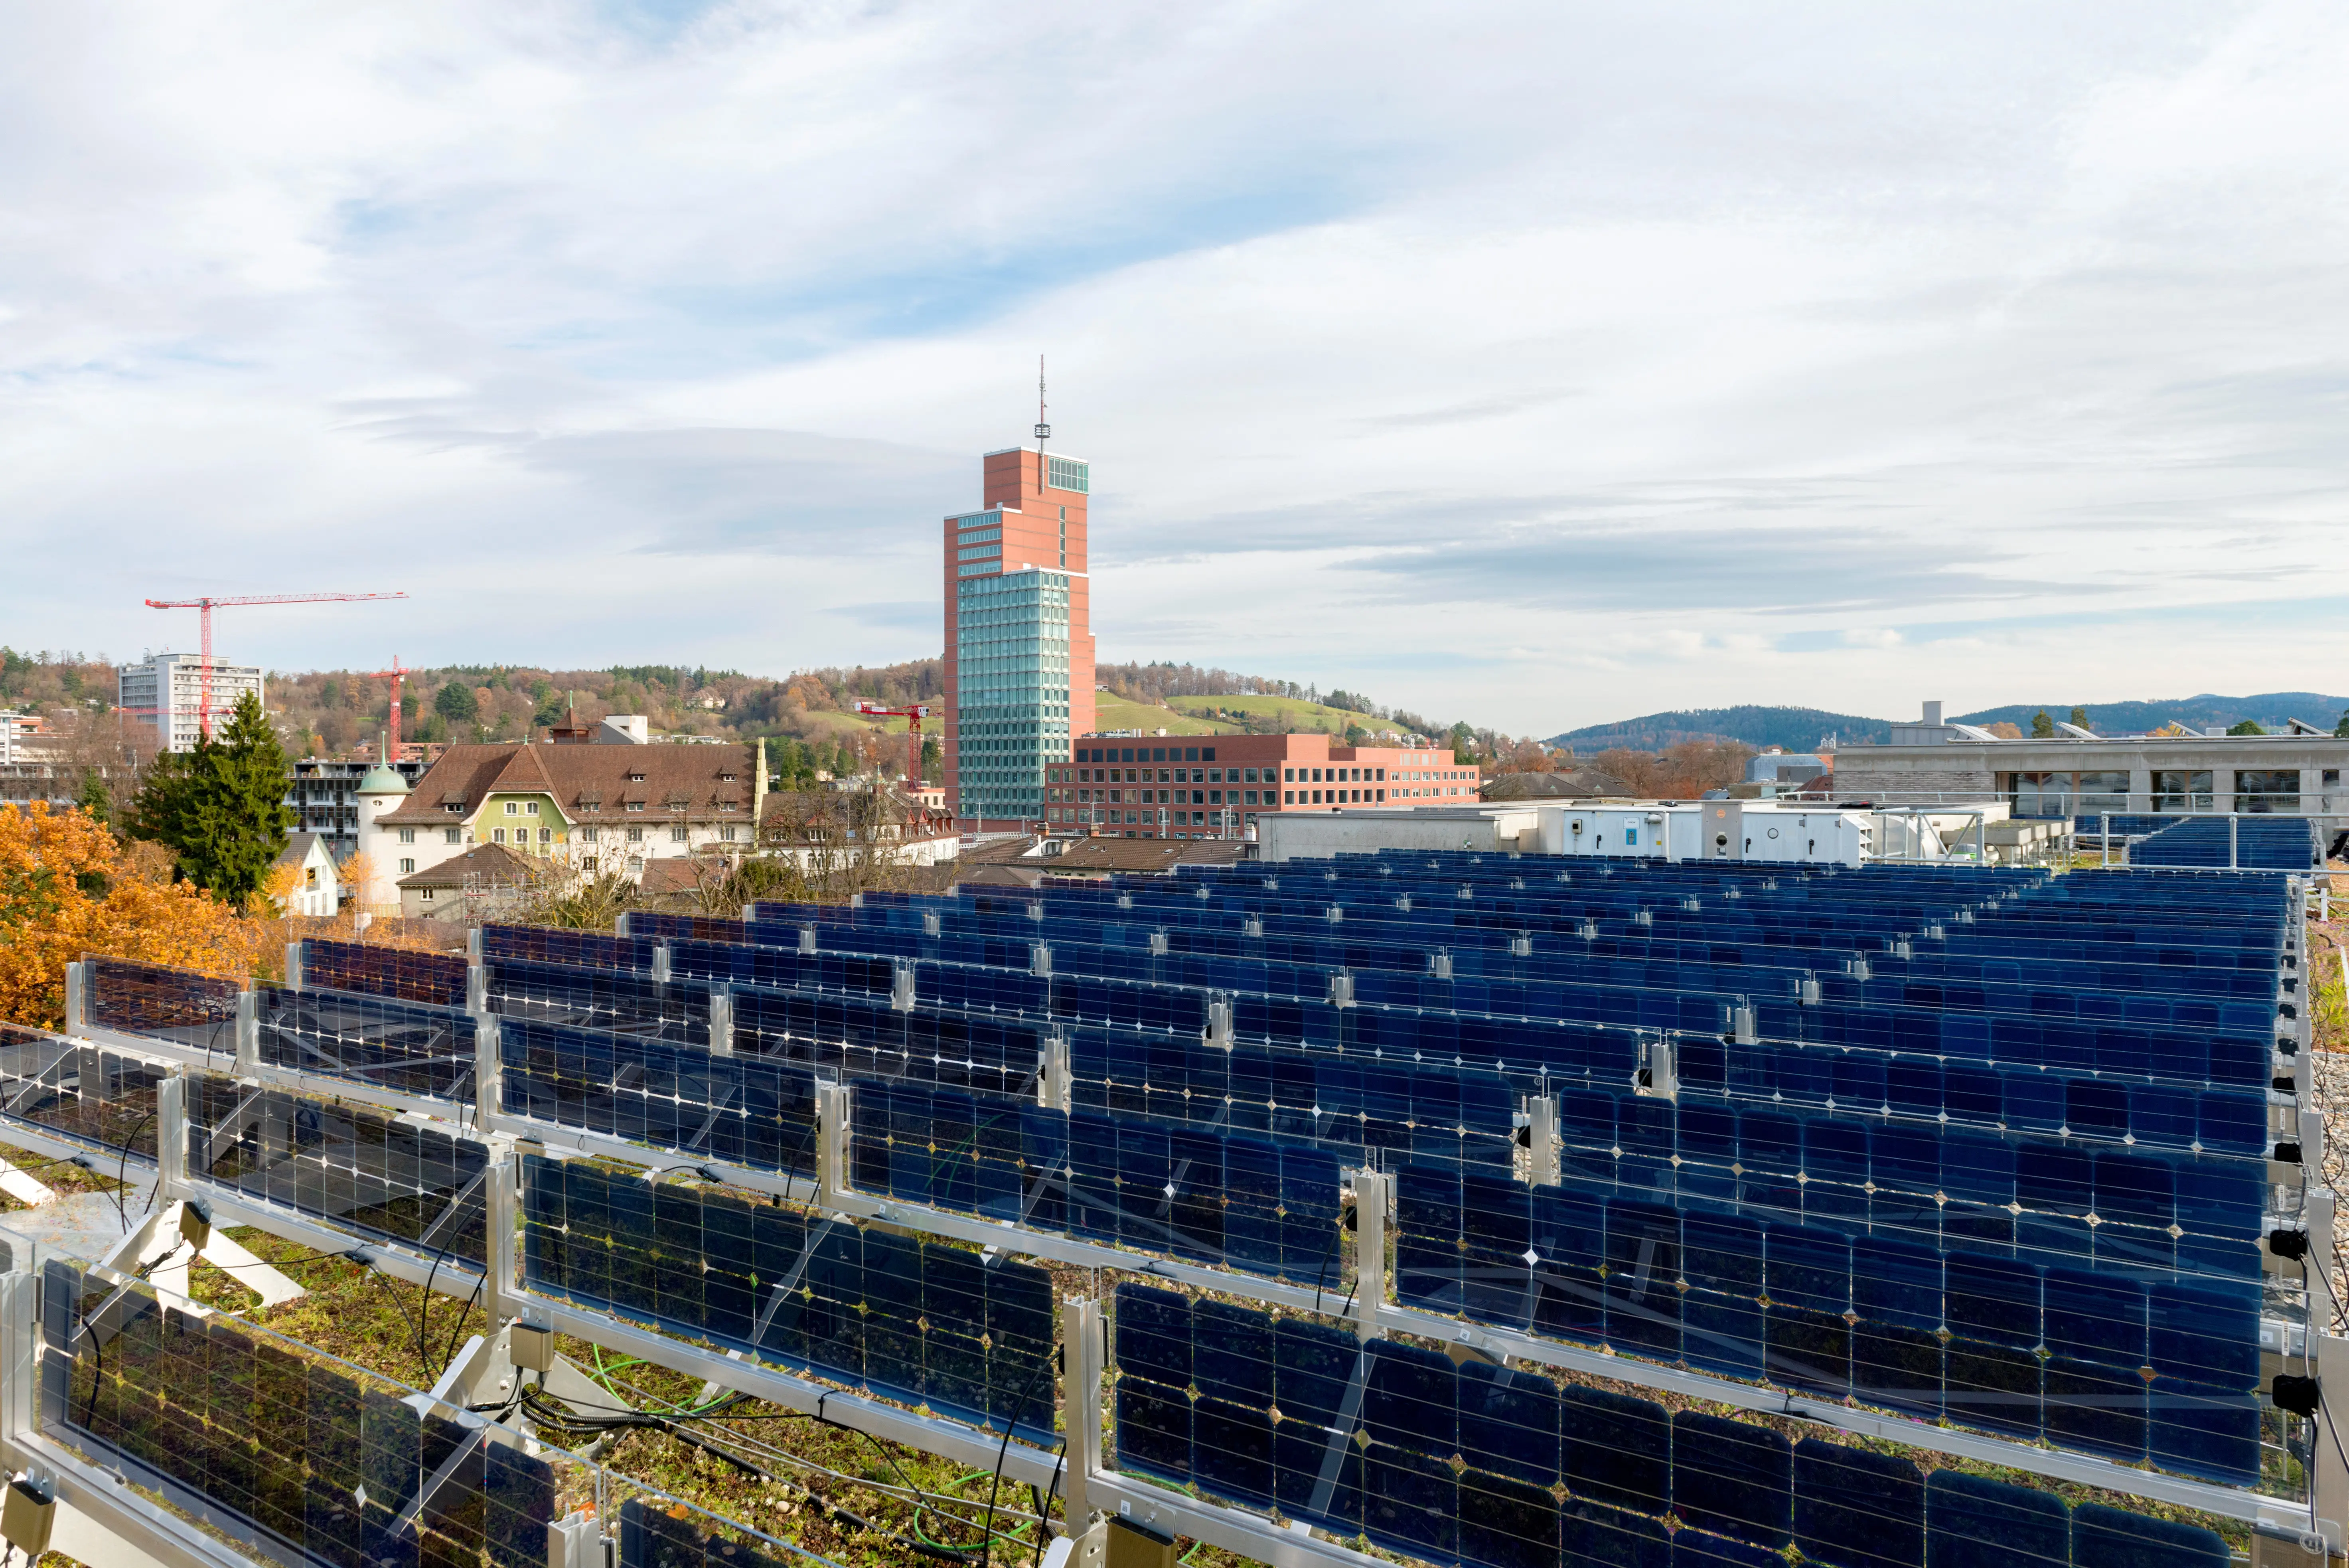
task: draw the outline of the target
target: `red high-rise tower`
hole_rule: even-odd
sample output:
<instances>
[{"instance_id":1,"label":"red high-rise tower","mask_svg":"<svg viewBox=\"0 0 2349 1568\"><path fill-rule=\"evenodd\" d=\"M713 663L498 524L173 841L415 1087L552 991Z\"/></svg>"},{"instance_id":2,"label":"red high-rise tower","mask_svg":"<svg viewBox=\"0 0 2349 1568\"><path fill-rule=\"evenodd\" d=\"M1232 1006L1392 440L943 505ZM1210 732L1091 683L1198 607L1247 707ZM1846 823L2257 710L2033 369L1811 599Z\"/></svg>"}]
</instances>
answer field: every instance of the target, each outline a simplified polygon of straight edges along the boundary
<instances>
[{"instance_id":1,"label":"red high-rise tower","mask_svg":"<svg viewBox=\"0 0 2349 1568\"><path fill-rule=\"evenodd\" d=\"M1087 527L1089 463L1046 449L1049 427L1039 421L1039 442L985 454L980 510L946 518L943 522L945 669L944 780L948 805L967 831L1019 828L1044 820L1044 767L1065 760L1071 737L1094 728L1094 641L1090 628Z\"/></svg>"}]
</instances>

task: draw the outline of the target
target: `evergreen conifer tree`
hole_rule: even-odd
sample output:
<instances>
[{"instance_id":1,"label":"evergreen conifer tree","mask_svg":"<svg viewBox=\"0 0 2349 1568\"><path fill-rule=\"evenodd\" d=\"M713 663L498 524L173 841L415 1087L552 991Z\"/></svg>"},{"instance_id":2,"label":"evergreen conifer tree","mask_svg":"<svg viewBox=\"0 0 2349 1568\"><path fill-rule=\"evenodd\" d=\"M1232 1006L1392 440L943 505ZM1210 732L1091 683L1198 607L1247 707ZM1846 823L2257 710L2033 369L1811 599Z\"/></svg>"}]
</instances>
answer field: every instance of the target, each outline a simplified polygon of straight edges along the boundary
<instances>
[{"instance_id":1,"label":"evergreen conifer tree","mask_svg":"<svg viewBox=\"0 0 2349 1568\"><path fill-rule=\"evenodd\" d=\"M286 844L297 818L284 802L290 786L287 759L255 693L246 691L217 735L202 740L193 752L158 756L134 808L133 833L166 845L176 853L181 875L225 900L239 901L252 894Z\"/></svg>"}]
</instances>

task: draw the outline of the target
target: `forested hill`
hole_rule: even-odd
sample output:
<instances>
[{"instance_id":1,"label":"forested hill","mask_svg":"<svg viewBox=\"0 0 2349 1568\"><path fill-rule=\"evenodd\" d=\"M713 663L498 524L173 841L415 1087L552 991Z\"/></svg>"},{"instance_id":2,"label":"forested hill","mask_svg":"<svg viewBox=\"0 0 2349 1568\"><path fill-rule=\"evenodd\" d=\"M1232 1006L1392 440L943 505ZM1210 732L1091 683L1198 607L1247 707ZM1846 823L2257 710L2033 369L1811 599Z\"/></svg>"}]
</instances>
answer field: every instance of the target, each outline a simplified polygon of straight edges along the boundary
<instances>
[{"instance_id":1,"label":"forested hill","mask_svg":"<svg viewBox=\"0 0 2349 1568\"><path fill-rule=\"evenodd\" d=\"M1570 746L1581 756L1616 748L1654 752L1682 741L1696 739L1730 739L1758 748L1776 746L1790 752L1809 752L1832 734L1841 744L1889 740L1890 721L1798 707L1751 705L1671 711L1569 731L1552 737L1552 743Z\"/></svg>"}]
</instances>

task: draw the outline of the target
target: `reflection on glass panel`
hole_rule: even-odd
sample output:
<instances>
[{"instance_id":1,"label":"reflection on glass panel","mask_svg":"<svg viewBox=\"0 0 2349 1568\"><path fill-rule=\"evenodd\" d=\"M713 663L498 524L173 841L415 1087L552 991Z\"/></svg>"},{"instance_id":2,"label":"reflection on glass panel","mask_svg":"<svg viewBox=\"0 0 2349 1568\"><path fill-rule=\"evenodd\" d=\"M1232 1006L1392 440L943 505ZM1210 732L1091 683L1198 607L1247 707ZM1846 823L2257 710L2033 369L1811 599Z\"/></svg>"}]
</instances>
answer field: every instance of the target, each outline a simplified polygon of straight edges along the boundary
<instances>
[{"instance_id":1,"label":"reflection on glass panel","mask_svg":"<svg viewBox=\"0 0 2349 1568\"><path fill-rule=\"evenodd\" d=\"M2298 770L2237 771L2236 774L2235 808L2238 812L2296 814L2300 811L2300 774Z\"/></svg>"},{"instance_id":2,"label":"reflection on glass panel","mask_svg":"<svg viewBox=\"0 0 2349 1568\"><path fill-rule=\"evenodd\" d=\"M2084 815L2108 813L2119 814L2128 810L2129 774L2125 771L2082 772L2078 776L2077 810Z\"/></svg>"},{"instance_id":3,"label":"reflection on glass panel","mask_svg":"<svg viewBox=\"0 0 2349 1568\"><path fill-rule=\"evenodd\" d=\"M2154 774L2155 794L2154 810L2158 813L2211 811L2214 807L2212 770L2194 771L2161 771Z\"/></svg>"},{"instance_id":4,"label":"reflection on glass panel","mask_svg":"<svg viewBox=\"0 0 2349 1568\"><path fill-rule=\"evenodd\" d=\"M2013 812L2016 817L2061 817L2070 815L2072 793L2071 774L2057 773L2017 773L2014 776Z\"/></svg>"}]
</instances>

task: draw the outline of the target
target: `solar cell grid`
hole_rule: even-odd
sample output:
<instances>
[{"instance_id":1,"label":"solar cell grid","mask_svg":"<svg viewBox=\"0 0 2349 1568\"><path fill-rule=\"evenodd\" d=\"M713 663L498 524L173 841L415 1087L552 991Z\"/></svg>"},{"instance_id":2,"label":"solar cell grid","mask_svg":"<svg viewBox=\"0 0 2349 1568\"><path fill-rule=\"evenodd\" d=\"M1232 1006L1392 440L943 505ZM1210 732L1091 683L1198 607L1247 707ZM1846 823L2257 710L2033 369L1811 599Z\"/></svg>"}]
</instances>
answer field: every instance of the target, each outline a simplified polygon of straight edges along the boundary
<instances>
[{"instance_id":1,"label":"solar cell grid","mask_svg":"<svg viewBox=\"0 0 2349 1568\"><path fill-rule=\"evenodd\" d=\"M97 1046L79 1044L44 1033L0 1024L0 1115L98 1149L153 1159L156 1147L156 1086L168 1073L157 1064Z\"/></svg>"},{"instance_id":2,"label":"solar cell grid","mask_svg":"<svg viewBox=\"0 0 2349 1568\"><path fill-rule=\"evenodd\" d=\"M386 1114L201 1075L189 1078L188 1172L264 1200L295 1208L345 1227L481 1264L484 1256L486 1145L396 1120Z\"/></svg>"},{"instance_id":3,"label":"solar cell grid","mask_svg":"<svg viewBox=\"0 0 2349 1568\"><path fill-rule=\"evenodd\" d=\"M1920 1568L1945 1563L2158 1563L2162 1568L2216 1568L2230 1559L2225 1541L2210 1531L2092 1504L2073 1511L2054 1493L1939 1469L1929 1475L1913 1460L1808 1437L1794 1443L1767 1427L1487 1364L1385 1339L1364 1343L1333 1324L1128 1282L1113 1299L1115 1461L1117 1468L1318 1525L1414 1558L1493 1568L1550 1563L1777 1563L1789 1544L1829 1568Z\"/></svg>"},{"instance_id":4,"label":"solar cell grid","mask_svg":"<svg viewBox=\"0 0 2349 1568\"><path fill-rule=\"evenodd\" d=\"M460 1009L466 1004L469 966L464 958L308 938L301 943L301 976L304 986L383 996Z\"/></svg>"},{"instance_id":5,"label":"solar cell grid","mask_svg":"<svg viewBox=\"0 0 2349 1568\"><path fill-rule=\"evenodd\" d=\"M533 1156L524 1159L524 1282L529 1288L682 1336L728 1346L792 1369L809 1371L978 1426L1015 1422L1024 1441L1052 1441L1052 1378L1037 1375L1052 1355L1055 1318L1048 1273L1007 1259L982 1265L978 1253L944 1241L913 1239L788 1207L751 1203L722 1190L647 1181L641 1174Z\"/></svg>"},{"instance_id":6,"label":"solar cell grid","mask_svg":"<svg viewBox=\"0 0 2349 1568\"><path fill-rule=\"evenodd\" d=\"M236 998L244 988L236 981L202 975L177 969L114 958L85 959L85 1009L89 1023L102 1028L233 1054Z\"/></svg>"},{"instance_id":7,"label":"solar cell grid","mask_svg":"<svg viewBox=\"0 0 2349 1568\"><path fill-rule=\"evenodd\" d=\"M336 992L264 985L254 988L259 1061L272 1066L347 1079L415 1095L454 1101L470 1099L478 1059L476 1019L461 1010Z\"/></svg>"},{"instance_id":8,"label":"solar cell grid","mask_svg":"<svg viewBox=\"0 0 2349 1568\"><path fill-rule=\"evenodd\" d=\"M147 1286L135 1282L103 1314L95 1309L116 1292L59 1260L44 1270L41 1288L49 1320L41 1427L54 1439L98 1455L170 1498L176 1487L241 1520L274 1557L341 1563L429 1561L509 1567L543 1560L557 1500L555 1460L503 1442L482 1444L438 1406L423 1416L405 1391L291 1343L216 1316L200 1317L160 1303ZM424 1498L428 1477L441 1483Z\"/></svg>"}]
</instances>

